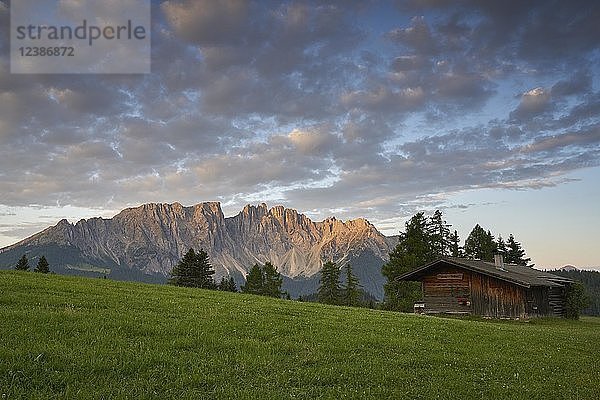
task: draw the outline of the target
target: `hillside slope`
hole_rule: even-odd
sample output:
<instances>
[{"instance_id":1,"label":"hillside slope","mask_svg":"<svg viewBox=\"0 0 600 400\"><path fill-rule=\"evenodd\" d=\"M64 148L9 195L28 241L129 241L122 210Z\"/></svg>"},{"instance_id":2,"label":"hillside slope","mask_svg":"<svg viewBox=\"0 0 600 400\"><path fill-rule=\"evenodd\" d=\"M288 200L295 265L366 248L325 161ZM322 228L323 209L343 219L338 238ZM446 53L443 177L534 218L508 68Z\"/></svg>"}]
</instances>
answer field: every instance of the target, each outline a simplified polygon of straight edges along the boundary
<instances>
[{"instance_id":1,"label":"hillside slope","mask_svg":"<svg viewBox=\"0 0 600 400\"><path fill-rule=\"evenodd\" d=\"M599 319L586 319L580 322L543 320L528 323L457 320L278 300L247 295L95 279L6 271L0 273L0 391L8 398L133 398L340 399L422 398L467 399L597 399L597 384L600 379Z\"/></svg>"},{"instance_id":2,"label":"hillside slope","mask_svg":"<svg viewBox=\"0 0 600 400\"><path fill-rule=\"evenodd\" d=\"M205 248L216 271L216 279L229 274L241 285L250 267L256 263L272 262L291 284L286 288L295 296L312 292L314 284L301 285L305 282L318 282L318 273L324 260L334 260L340 263L351 262L364 288L379 298L383 297L383 281L381 268L392 248L391 241L363 218L344 222L332 217L317 223L295 210L277 206L269 209L264 203L257 206L248 205L237 215L225 218L218 202L207 202L188 207L178 204L148 204L124 210L111 219L92 218L72 224L65 220L18 243L0 250L0 267L11 267L23 253L34 259L44 254L56 272L89 275L107 275L113 278L147 281L164 281L173 267L189 248Z\"/></svg>"}]
</instances>

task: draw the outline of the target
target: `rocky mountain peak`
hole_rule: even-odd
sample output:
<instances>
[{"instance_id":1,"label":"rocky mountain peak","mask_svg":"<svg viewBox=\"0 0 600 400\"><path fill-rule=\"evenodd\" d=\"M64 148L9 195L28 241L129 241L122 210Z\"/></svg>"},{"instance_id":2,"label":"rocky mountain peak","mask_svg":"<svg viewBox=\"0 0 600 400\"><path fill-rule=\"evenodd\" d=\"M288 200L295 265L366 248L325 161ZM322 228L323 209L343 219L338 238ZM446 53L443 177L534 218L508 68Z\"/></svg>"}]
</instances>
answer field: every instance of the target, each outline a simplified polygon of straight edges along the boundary
<instances>
[{"instance_id":1,"label":"rocky mountain peak","mask_svg":"<svg viewBox=\"0 0 600 400\"><path fill-rule=\"evenodd\" d=\"M357 218L359 219L350 220L346 223L349 228L352 229L376 230L375 226L373 225L367 220L363 218Z\"/></svg>"},{"instance_id":2,"label":"rocky mountain peak","mask_svg":"<svg viewBox=\"0 0 600 400\"><path fill-rule=\"evenodd\" d=\"M268 209L265 203L262 203L258 205L257 206L249 204L244 207L242 211L238 214L248 218L256 219L260 219L261 218L268 213Z\"/></svg>"},{"instance_id":3,"label":"rocky mountain peak","mask_svg":"<svg viewBox=\"0 0 600 400\"><path fill-rule=\"evenodd\" d=\"M222 211L220 202L203 202L205 203L200 203L193 206L194 214L200 213L206 217L213 219L220 220L224 220L224 215Z\"/></svg>"},{"instance_id":4,"label":"rocky mountain peak","mask_svg":"<svg viewBox=\"0 0 600 400\"><path fill-rule=\"evenodd\" d=\"M82 219L74 225L65 220L2 251L23 246L66 246L81 257L81 263L137 270L141 273L168 275L172 268L189 248L203 248L208 252L216 272L216 278L226 275L244 276L254 263L270 261L287 277L313 277L321 268L323 259L345 260L352 255L369 253L371 259L385 261L391 249L385 237L369 222L361 218L345 222L332 217L316 223L296 210L277 205L269 209L265 203L247 205L235 216L225 218L219 202L206 202L187 207L176 203L150 203L125 209L110 219L96 218Z\"/></svg>"}]
</instances>

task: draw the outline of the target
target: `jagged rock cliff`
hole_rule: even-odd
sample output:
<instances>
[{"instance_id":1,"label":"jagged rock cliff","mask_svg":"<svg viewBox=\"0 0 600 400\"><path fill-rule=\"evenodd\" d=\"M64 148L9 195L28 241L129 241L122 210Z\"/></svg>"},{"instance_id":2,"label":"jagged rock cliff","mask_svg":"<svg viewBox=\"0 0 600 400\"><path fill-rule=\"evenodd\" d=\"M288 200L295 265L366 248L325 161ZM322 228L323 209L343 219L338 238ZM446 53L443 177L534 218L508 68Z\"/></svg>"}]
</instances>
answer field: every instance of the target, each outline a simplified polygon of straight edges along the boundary
<instances>
[{"instance_id":1,"label":"jagged rock cliff","mask_svg":"<svg viewBox=\"0 0 600 400\"><path fill-rule=\"evenodd\" d=\"M321 268L322 260L332 259L340 262L369 259L368 265L358 265L358 275L363 277L365 288L381 296L381 283L380 268L391 250L391 242L364 218L344 222L331 217L318 223L292 209L276 206L270 209L264 203L257 206L248 205L236 216L225 218L218 202L207 202L188 207L178 204L148 204L124 210L111 219L93 218L71 224L65 220L16 244L0 250L0 264L7 254L16 255L21 251L47 248L51 246L68 249L72 257L53 260L56 265L76 262L103 267L167 276L175 264L189 248L202 248L207 251L215 268L217 278L224 275L244 276L254 263L271 261L284 276L293 279L312 280Z\"/></svg>"}]
</instances>

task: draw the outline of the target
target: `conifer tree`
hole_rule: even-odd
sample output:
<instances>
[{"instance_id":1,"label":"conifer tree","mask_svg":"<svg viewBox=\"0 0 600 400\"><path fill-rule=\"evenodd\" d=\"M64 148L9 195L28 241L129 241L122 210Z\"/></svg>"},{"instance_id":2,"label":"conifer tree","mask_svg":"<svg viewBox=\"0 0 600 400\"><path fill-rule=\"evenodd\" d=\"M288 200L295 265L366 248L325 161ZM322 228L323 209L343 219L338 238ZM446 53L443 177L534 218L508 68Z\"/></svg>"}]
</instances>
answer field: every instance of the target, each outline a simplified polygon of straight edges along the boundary
<instances>
[{"instance_id":1,"label":"conifer tree","mask_svg":"<svg viewBox=\"0 0 600 400\"><path fill-rule=\"evenodd\" d=\"M216 287L212 277L215 274L209 261L208 254L202 249L197 253L191 248L174 268L171 273L171 277L168 283L178 286L203 288L208 289L215 289Z\"/></svg>"},{"instance_id":2,"label":"conifer tree","mask_svg":"<svg viewBox=\"0 0 600 400\"><path fill-rule=\"evenodd\" d=\"M432 217L429 218L427 229L427 233L429 237L431 251L437 256L445 256L450 254L451 238L450 225L443 219L443 215L440 210L436 210Z\"/></svg>"},{"instance_id":3,"label":"conifer tree","mask_svg":"<svg viewBox=\"0 0 600 400\"><path fill-rule=\"evenodd\" d=\"M494 260L494 256L497 252L497 248L494 236L492 235L490 230L489 229L486 233L486 240L484 241L484 245L483 249L485 260L492 261Z\"/></svg>"},{"instance_id":4,"label":"conifer tree","mask_svg":"<svg viewBox=\"0 0 600 400\"><path fill-rule=\"evenodd\" d=\"M328 261L323 266L321 270L320 286L317 293L319 302L327 304L339 304L340 298L340 285L339 281L340 273L339 269L333 261Z\"/></svg>"},{"instance_id":5,"label":"conifer tree","mask_svg":"<svg viewBox=\"0 0 600 400\"><path fill-rule=\"evenodd\" d=\"M525 250L522 248L521 243L517 242L511 233L506 244L507 249L506 251L505 260L507 263L520 265L524 266L528 266L528 264L531 260L531 258L526 258L525 254ZM529 265L532 267L534 265Z\"/></svg>"},{"instance_id":6,"label":"conifer tree","mask_svg":"<svg viewBox=\"0 0 600 400\"><path fill-rule=\"evenodd\" d=\"M36 268L35 267L34 272L43 273L45 274L50 272L49 269L49 264L46 259L45 256L42 255L38 261Z\"/></svg>"},{"instance_id":7,"label":"conifer tree","mask_svg":"<svg viewBox=\"0 0 600 400\"><path fill-rule=\"evenodd\" d=\"M222 278L218 286L218 290L223 291L233 292L237 292L237 288L234 280L233 277L229 276L227 277L222 277Z\"/></svg>"},{"instance_id":8,"label":"conifer tree","mask_svg":"<svg viewBox=\"0 0 600 400\"><path fill-rule=\"evenodd\" d=\"M501 235L500 234L496 242L496 250L497 254L499 254L503 256L505 261L508 262L506 258L507 258L507 253L508 251L506 243L503 239Z\"/></svg>"},{"instance_id":9,"label":"conifer tree","mask_svg":"<svg viewBox=\"0 0 600 400\"><path fill-rule=\"evenodd\" d=\"M178 263L171 272L171 277L168 282L168 283L176 286L193 287L194 283L191 278L193 274L193 267L196 260L196 254L193 248L190 248L189 250Z\"/></svg>"},{"instance_id":10,"label":"conifer tree","mask_svg":"<svg viewBox=\"0 0 600 400\"><path fill-rule=\"evenodd\" d=\"M346 280L345 284L342 289L342 304L350 306L358 306L360 303L360 284L358 278L353 274L351 264L347 263L344 270L346 276Z\"/></svg>"},{"instance_id":11,"label":"conifer tree","mask_svg":"<svg viewBox=\"0 0 600 400\"><path fill-rule=\"evenodd\" d=\"M281 298L284 294L281 289L283 278L274 265L270 262L266 262L263 266L256 264L251 268L246 278L246 283L240 288L243 293L255 294L272 297Z\"/></svg>"},{"instance_id":12,"label":"conifer tree","mask_svg":"<svg viewBox=\"0 0 600 400\"><path fill-rule=\"evenodd\" d=\"M398 281L397 278L405 273L410 271L431 261L436 257L435 253L431 250L430 239L427 229L427 221L423 213L419 212L412 217L405 225L405 232L401 232L399 242L395 249L390 254L390 260L382 268L382 274L388 279L384 286L385 298L384 306L388 309L409 312L413 309L414 302L420 299L421 295L421 287L419 282Z\"/></svg>"},{"instance_id":13,"label":"conifer tree","mask_svg":"<svg viewBox=\"0 0 600 400\"><path fill-rule=\"evenodd\" d=\"M246 282L241 288L242 293L254 294L263 295L264 277L263 271L259 264L255 264L250 270L246 278Z\"/></svg>"},{"instance_id":14,"label":"conifer tree","mask_svg":"<svg viewBox=\"0 0 600 400\"><path fill-rule=\"evenodd\" d=\"M26 271L30 268L28 260L25 254L24 253L17 263L15 267L15 271L16 270Z\"/></svg>"},{"instance_id":15,"label":"conifer tree","mask_svg":"<svg viewBox=\"0 0 600 400\"><path fill-rule=\"evenodd\" d=\"M197 278L199 283L198 287L208 289L216 289L216 285L213 279L215 272L210 263L208 254L202 249L196 254L196 258Z\"/></svg>"},{"instance_id":16,"label":"conifer tree","mask_svg":"<svg viewBox=\"0 0 600 400\"><path fill-rule=\"evenodd\" d=\"M457 231L455 229L454 231L450 236L450 255L453 257L462 257L462 250L460 246L460 239Z\"/></svg>"},{"instance_id":17,"label":"conifer tree","mask_svg":"<svg viewBox=\"0 0 600 400\"><path fill-rule=\"evenodd\" d=\"M496 244L493 236L489 230L486 232L478 223L476 225L466 239L464 247L465 256L472 259L478 259L486 261L493 261L496 250Z\"/></svg>"},{"instance_id":18,"label":"conifer tree","mask_svg":"<svg viewBox=\"0 0 600 400\"><path fill-rule=\"evenodd\" d=\"M281 287L283 282L283 278L276 268L271 262L266 262L262 268L263 272L264 280L262 292L263 295L271 297L280 298L282 295Z\"/></svg>"}]
</instances>

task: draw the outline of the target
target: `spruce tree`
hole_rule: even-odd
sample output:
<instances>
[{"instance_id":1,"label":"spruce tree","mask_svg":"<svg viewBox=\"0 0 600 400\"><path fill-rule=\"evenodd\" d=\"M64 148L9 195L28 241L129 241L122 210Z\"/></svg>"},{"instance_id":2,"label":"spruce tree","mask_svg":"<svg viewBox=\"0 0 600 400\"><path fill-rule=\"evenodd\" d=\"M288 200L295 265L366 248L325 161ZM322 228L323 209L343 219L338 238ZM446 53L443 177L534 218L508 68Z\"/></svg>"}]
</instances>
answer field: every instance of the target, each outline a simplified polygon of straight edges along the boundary
<instances>
[{"instance_id":1,"label":"spruce tree","mask_svg":"<svg viewBox=\"0 0 600 400\"><path fill-rule=\"evenodd\" d=\"M196 260L196 254L192 247L189 250L178 263L171 272L171 276L168 283L176 286L193 287L194 283L192 280L192 276L193 266Z\"/></svg>"},{"instance_id":2,"label":"spruce tree","mask_svg":"<svg viewBox=\"0 0 600 400\"><path fill-rule=\"evenodd\" d=\"M174 268L171 273L171 277L168 283L178 286L203 288L208 289L215 289L216 287L212 277L215 274L209 261L208 254L202 249L197 253L191 248Z\"/></svg>"},{"instance_id":3,"label":"spruce tree","mask_svg":"<svg viewBox=\"0 0 600 400\"><path fill-rule=\"evenodd\" d=\"M513 234L510 234L506 245L507 249L505 257L505 262L512 264L527 266L531 259L532 258L526 258L526 254L520 243L515 240ZM534 265L529 265L531 268Z\"/></svg>"},{"instance_id":4,"label":"spruce tree","mask_svg":"<svg viewBox=\"0 0 600 400\"><path fill-rule=\"evenodd\" d=\"M464 250L465 256L472 259L478 259L490 262L494 260L494 255L496 252L496 243L493 236L489 230L487 232L477 223L465 241Z\"/></svg>"},{"instance_id":5,"label":"spruce tree","mask_svg":"<svg viewBox=\"0 0 600 400\"><path fill-rule=\"evenodd\" d=\"M276 268L271 262L266 262L262 268L263 272L264 280L262 294L271 297L280 298L282 295L281 287L283 282L283 278Z\"/></svg>"},{"instance_id":6,"label":"spruce tree","mask_svg":"<svg viewBox=\"0 0 600 400\"><path fill-rule=\"evenodd\" d=\"M440 210L436 210L433 216L429 218L427 229L427 231L429 238L431 250L436 256L445 256L450 254L451 240L451 234L450 229L451 225L446 222L443 218L443 214Z\"/></svg>"},{"instance_id":7,"label":"spruce tree","mask_svg":"<svg viewBox=\"0 0 600 400\"><path fill-rule=\"evenodd\" d=\"M421 212L414 215L405 225L405 232L401 232L399 242L395 249L390 254L390 260L382 268L382 274L388 279L384 286L385 298L384 306L388 309L409 312L413 309L414 302L420 299L421 295L421 286L419 282L397 281L398 277L433 260L437 257L431 248L430 238L427 228L427 221L423 213Z\"/></svg>"},{"instance_id":8,"label":"spruce tree","mask_svg":"<svg viewBox=\"0 0 600 400\"><path fill-rule=\"evenodd\" d=\"M227 277L222 277L222 278L218 286L218 290L223 291L233 292L237 292L237 288L234 280L233 277L229 276Z\"/></svg>"},{"instance_id":9,"label":"spruce tree","mask_svg":"<svg viewBox=\"0 0 600 400\"><path fill-rule=\"evenodd\" d=\"M453 233L453 234L450 235L450 255L453 257L462 257L462 250L460 246L460 239L457 231L455 229Z\"/></svg>"},{"instance_id":10,"label":"spruce tree","mask_svg":"<svg viewBox=\"0 0 600 400\"><path fill-rule=\"evenodd\" d=\"M208 254L202 249L196 254L196 263L195 265L197 273L197 281L199 284L197 287L208 289L216 289L216 285L213 279L215 272L210 263Z\"/></svg>"},{"instance_id":11,"label":"spruce tree","mask_svg":"<svg viewBox=\"0 0 600 400\"><path fill-rule=\"evenodd\" d=\"M264 277L263 271L259 264L255 264L250 270L246 278L246 282L241 288L242 293L254 294L263 295Z\"/></svg>"},{"instance_id":12,"label":"spruce tree","mask_svg":"<svg viewBox=\"0 0 600 400\"><path fill-rule=\"evenodd\" d=\"M333 261L328 261L323 266L321 270L320 286L317 293L319 302L327 304L339 304L340 300L340 282L339 284L340 273L339 269Z\"/></svg>"},{"instance_id":13,"label":"spruce tree","mask_svg":"<svg viewBox=\"0 0 600 400\"><path fill-rule=\"evenodd\" d=\"M15 267L15 271L16 270L26 271L30 268L28 260L25 254L24 253L17 263Z\"/></svg>"},{"instance_id":14,"label":"spruce tree","mask_svg":"<svg viewBox=\"0 0 600 400\"><path fill-rule=\"evenodd\" d=\"M494 260L494 256L497 252L497 248L494 236L492 235L490 230L489 229L486 233L486 239L484 242L484 249L483 247L484 255L484 259L489 261L493 261Z\"/></svg>"},{"instance_id":15,"label":"spruce tree","mask_svg":"<svg viewBox=\"0 0 600 400\"><path fill-rule=\"evenodd\" d=\"M507 253L508 251L506 243L503 239L501 235L500 234L496 242L496 250L497 254L499 254L503 256L505 261L508 262L507 257Z\"/></svg>"},{"instance_id":16,"label":"spruce tree","mask_svg":"<svg viewBox=\"0 0 600 400\"><path fill-rule=\"evenodd\" d=\"M49 269L49 264L46 259L45 256L42 255L39 260L35 269L34 268L34 272L43 273L45 274L50 272Z\"/></svg>"},{"instance_id":17,"label":"spruce tree","mask_svg":"<svg viewBox=\"0 0 600 400\"><path fill-rule=\"evenodd\" d=\"M345 284L342 289L342 304L350 306L356 306L360 305L360 284L358 278L353 274L351 264L347 263L344 270L346 276L346 280Z\"/></svg>"}]
</instances>

